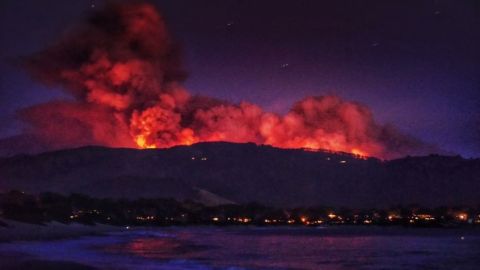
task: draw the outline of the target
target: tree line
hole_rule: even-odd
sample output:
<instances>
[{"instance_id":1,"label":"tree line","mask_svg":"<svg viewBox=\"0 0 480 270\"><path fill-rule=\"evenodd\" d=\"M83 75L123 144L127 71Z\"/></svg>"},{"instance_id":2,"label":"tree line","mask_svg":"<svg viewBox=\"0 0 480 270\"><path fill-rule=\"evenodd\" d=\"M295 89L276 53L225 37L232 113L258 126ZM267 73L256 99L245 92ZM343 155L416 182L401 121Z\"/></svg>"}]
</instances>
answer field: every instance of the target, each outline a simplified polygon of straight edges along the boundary
<instances>
[{"instance_id":1,"label":"tree line","mask_svg":"<svg viewBox=\"0 0 480 270\"><path fill-rule=\"evenodd\" d=\"M423 208L417 205L401 206L395 206L384 209L357 209L339 208L323 206L290 208L286 209L266 206L255 202L243 204L231 204L212 206L207 206L191 200L179 201L167 198L145 198L133 199L95 198L82 194L73 194L67 195L49 192L37 194L27 194L23 192L14 190L0 194L0 218L38 224L44 224L54 221L64 223L70 223L74 222L92 225L98 223L122 226L159 226L182 225L256 225L263 226L286 225L296 226L343 225L379 225L386 226L391 225L414 226L480 226L480 207L440 207L432 209Z\"/></svg>"}]
</instances>

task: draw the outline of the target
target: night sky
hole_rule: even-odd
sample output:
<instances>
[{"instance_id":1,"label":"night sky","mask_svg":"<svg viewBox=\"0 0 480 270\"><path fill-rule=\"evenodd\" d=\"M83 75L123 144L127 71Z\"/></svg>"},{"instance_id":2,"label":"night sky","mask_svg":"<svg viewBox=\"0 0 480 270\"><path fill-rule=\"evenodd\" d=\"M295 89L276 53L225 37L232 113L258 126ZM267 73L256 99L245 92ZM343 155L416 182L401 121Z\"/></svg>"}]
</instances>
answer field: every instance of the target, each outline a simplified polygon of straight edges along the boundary
<instances>
[{"instance_id":1,"label":"night sky","mask_svg":"<svg viewBox=\"0 0 480 270\"><path fill-rule=\"evenodd\" d=\"M468 157L480 157L480 1L229 1L181 1L158 1L152 1L162 11L175 38L180 42L189 76L185 83L189 91L235 102L244 100L256 103L271 111L285 113L292 103L306 96L333 94L368 105L380 123L391 123L403 131L450 152ZM25 0L5 0L0 2L0 75L0 138L18 134L21 130L21 123L15 121L15 111L26 106L66 96L60 89L48 88L32 80L18 64L20 58L43 48L55 41L60 35L101 5L103 1Z\"/></svg>"}]
</instances>

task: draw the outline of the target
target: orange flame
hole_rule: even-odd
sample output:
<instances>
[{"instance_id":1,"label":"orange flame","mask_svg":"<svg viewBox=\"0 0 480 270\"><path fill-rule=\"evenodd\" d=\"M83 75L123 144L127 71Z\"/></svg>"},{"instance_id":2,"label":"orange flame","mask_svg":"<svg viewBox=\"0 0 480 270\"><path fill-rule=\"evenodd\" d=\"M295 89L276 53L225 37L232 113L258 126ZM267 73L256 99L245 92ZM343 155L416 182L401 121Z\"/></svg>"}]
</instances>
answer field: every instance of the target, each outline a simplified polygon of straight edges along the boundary
<instances>
[{"instance_id":1,"label":"orange flame","mask_svg":"<svg viewBox=\"0 0 480 270\"><path fill-rule=\"evenodd\" d=\"M246 102L235 104L213 98L190 95L181 85L185 73L181 66L179 52L167 29L163 18L153 5L132 3L107 6L106 10L93 15L93 19L83 27L79 28L80 32L68 35L55 46L48 48L32 57L31 70L39 77L50 83L64 86L74 97L73 101L42 104L25 110L24 115L35 133L54 145L63 147L96 144L118 147L165 148L177 145L189 145L199 142L226 141L241 143L251 142L285 148L321 149L331 151L351 153L360 158L371 156L386 158L401 155L405 145L415 145L387 126L376 123L370 110L362 104L346 101L336 96L326 96L308 97L296 102L286 114L282 115L266 111L254 104ZM109 26L120 25L113 31L106 31L97 21Z\"/></svg>"}]
</instances>

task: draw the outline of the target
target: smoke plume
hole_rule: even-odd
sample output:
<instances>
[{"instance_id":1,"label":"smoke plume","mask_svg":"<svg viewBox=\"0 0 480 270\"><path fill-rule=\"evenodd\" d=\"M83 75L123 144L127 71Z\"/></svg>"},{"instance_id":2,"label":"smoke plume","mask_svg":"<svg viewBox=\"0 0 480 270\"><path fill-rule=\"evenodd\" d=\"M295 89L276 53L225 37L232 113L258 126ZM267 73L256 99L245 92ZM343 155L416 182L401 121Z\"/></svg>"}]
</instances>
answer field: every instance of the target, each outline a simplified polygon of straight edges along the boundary
<instances>
[{"instance_id":1,"label":"smoke plume","mask_svg":"<svg viewBox=\"0 0 480 270\"><path fill-rule=\"evenodd\" d=\"M94 15L85 23L66 35L54 45L28 58L26 66L33 76L46 84L60 86L72 96L72 100L51 102L34 106L21 111L20 116L29 124L26 132L33 135L51 148L69 147L94 144L116 147L161 148L210 141L252 142L286 148L303 148L324 149L385 158L392 158L414 153L422 147L420 143L399 133L393 128L376 123L370 110L364 105L343 100L336 96L307 97L294 104L288 113L281 115L264 111L259 106L246 102L235 104L207 97L193 96L181 86L187 72L182 69L178 46L171 37L162 17L151 4L112 4Z\"/></svg>"}]
</instances>

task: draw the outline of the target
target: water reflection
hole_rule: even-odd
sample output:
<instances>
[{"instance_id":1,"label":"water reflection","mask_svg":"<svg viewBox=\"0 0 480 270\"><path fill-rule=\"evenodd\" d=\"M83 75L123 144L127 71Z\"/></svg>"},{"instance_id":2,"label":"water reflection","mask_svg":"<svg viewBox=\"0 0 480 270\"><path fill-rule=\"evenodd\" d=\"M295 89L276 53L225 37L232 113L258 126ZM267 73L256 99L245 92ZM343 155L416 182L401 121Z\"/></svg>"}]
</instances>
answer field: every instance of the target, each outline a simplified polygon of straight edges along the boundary
<instances>
[{"instance_id":1,"label":"water reflection","mask_svg":"<svg viewBox=\"0 0 480 270\"><path fill-rule=\"evenodd\" d=\"M242 269L324 269L328 270L353 269L421 269L425 268L440 269L474 269L480 261L476 256L480 253L479 239L478 235L468 243L454 236L388 234L384 235L373 232L369 234L348 232L344 234L330 231L297 231L286 229L271 229L266 230L256 229L225 229L205 228L203 229L180 229L171 231L173 237L140 237L110 249L110 252L118 252L160 261L177 260L185 260L208 265L215 269L226 269L233 266ZM458 264L458 258L462 258L462 263Z\"/></svg>"}]
</instances>

